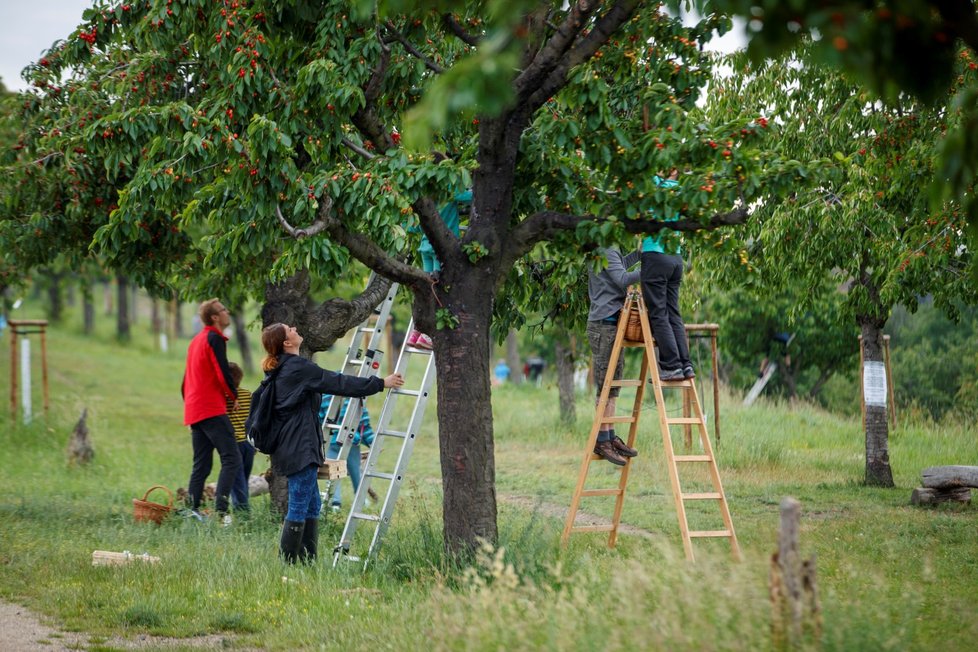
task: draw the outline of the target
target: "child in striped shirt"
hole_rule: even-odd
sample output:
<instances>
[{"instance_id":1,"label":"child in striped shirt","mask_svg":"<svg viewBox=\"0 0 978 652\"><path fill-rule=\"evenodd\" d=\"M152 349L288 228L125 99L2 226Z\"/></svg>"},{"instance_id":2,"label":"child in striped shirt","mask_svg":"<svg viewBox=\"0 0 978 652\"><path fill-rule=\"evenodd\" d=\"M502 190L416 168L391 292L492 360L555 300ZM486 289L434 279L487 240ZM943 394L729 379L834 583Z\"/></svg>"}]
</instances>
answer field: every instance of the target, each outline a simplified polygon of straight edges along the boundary
<instances>
[{"instance_id":1,"label":"child in striped shirt","mask_svg":"<svg viewBox=\"0 0 978 652\"><path fill-rule=\"evenodd\" d=\"M255 454L255 449L247 439L245 428L245 421L249 415L251 402L251 392L239 386L243 377L243 371L237 363L229 362L231 376L237 390L238 409L233 409L233 404L229 401L228 408L228 415L234 430L235 439L241 455L242 463L240 470L232 485L231 496L232 507L237 510L249 511L249 484L248 480L252 470Z\"/></svg>"}]
</instances>

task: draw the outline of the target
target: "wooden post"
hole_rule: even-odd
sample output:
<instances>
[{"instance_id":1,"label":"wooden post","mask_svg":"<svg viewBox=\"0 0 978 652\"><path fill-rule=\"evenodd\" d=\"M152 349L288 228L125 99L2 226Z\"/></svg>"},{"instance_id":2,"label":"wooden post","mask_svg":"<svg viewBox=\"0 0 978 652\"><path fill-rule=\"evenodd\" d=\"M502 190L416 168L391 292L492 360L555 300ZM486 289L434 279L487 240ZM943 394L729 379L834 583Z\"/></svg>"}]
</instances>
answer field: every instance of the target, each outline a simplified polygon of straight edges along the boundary
<instances>
[{"instance_id":1,"label":"wooden post","mask_svg":"<svg viewBox=\"0 0 978 652\"><path fill-rule=\"evenodd\" d=\"M799 538L801 505L795 498L785 497L780 504L780 526L778 540L778 551L772 555L770 582L769 586L773 612L772 630L775 648L798 649L803 645L803 629L807 624L817 644L821 635L821 608L817 589L814 556L806 560L801 560L799 552Z\"/></svg>"},{"instance_id":2,"label":"wooden post","mask_svg":"<svg viewBox=\"0 0 978 652\"><path fill-rule=\"evenodd\" d=\"M48 323L46 320L8 320L11 331L11 391L10 396L11 416L12 420L16 420L17 408L16 400L18 380L18 366L17 343L18 336L26 337L31 334L40 333L42 376L43 406L45 417L49 411L49 394L46 351L46 327ZM29 387L23 391L31 391Z\"/></svg>"},{"instance_id":3,"label":"wooden post","mask_svg":"<svg viewBox=\"0 0 978 652\"><path fill-rule=\"evenodd\" d=\"M713 385L713 401L714 411L713 415L715 439L717 447L719 449L720 437L720 418L718 362L717 336L719 328L718 324L711 323L686 324L687 337L704 337L709 336L711 341L711 354Z\"/></svg>"}]
</instances>

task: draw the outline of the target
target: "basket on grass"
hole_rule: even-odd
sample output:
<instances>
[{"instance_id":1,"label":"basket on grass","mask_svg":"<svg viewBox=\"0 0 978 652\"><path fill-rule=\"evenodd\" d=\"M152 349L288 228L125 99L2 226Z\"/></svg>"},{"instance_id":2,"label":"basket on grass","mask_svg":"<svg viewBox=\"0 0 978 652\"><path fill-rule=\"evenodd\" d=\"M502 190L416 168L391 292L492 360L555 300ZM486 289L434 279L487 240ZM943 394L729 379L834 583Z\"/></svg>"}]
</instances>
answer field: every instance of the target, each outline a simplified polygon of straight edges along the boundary
<instances>
[{"instance_id":1,"label":"basket on grass","mask_svg":"<svg viewBox=\"0 0 978 652\"><path fill-rule=\"evenodd\" d=\"M142 522L151 521L159 524L173 511L173 492L166 487L161 485L154 485L146 491L142 499L136 498L133 499L134 518L138 522ZM150 493L156 490L163 490L167 495L167 504L161 504L148 500Z\"/></svg>"},{"instance_id":2,"label":"basket on grass","mask_svg":"<svg viewBox=\"0 0 978 652\"><path fill-rule=\"evenodd\" d=\"M641 324L640 314L638 310L630 310L628 313L624 336L624 340L631 342L644 342Z\"/></svg>"}]
</instances>

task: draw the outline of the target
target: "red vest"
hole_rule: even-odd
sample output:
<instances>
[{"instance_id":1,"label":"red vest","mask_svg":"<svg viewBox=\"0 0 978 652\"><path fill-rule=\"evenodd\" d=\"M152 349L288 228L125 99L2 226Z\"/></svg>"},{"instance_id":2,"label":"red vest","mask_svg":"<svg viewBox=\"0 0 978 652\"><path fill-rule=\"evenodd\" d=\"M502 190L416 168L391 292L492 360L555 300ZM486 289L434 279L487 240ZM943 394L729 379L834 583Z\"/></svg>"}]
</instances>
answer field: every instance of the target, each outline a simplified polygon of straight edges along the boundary
<instances>
[{"instance_id":1,"label":"red vest","mask_svg":"<svg viewBox=\"0 0 978 652\"><path fill-rule=\"evenodd\" d=\"M227 366L225 338L217 328L207 325L192 339L188 348L186 368L183 385L184 407L184 425L190 425L205 419L227 413L227 400L233 401L236 393L229 385L229 370L222 369L219 359ZM220 338L220 358L208 338L210 332Z\"/></svg>"}]
</instances>

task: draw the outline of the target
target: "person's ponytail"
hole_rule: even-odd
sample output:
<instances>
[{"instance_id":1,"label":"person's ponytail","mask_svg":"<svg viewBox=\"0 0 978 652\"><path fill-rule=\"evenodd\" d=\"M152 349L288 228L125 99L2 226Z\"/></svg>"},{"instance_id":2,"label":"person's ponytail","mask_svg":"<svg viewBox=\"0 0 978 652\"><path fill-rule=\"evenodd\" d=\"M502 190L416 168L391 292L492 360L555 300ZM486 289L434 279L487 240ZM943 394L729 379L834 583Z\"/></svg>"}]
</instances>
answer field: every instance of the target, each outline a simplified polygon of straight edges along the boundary
<instances>
[{"instance_id":1,"label":"person's ponytail","mask_svg":"<svg viewBox=\"0 0 978 652\"><path fill-rule=\"evenodd\" d=\"M262 345L266 352L266 354L262 361L262 370L268 372L276 368L279 363L278 357L284 352L284 344L286 337L286 326L281 323L273 323L263 329L261 336Z\"/></svg>"}]
</instances>

